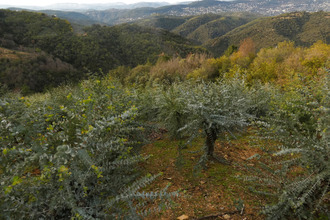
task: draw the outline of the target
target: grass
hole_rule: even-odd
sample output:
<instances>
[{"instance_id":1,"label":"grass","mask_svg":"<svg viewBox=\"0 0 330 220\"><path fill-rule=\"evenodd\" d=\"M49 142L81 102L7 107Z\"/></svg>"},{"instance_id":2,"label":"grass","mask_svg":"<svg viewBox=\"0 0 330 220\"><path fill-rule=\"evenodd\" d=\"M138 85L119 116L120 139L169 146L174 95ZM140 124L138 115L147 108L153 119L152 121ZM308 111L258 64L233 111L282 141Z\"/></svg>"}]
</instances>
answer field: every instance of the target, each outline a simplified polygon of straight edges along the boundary
<instances>
[{"instance_id":1,"label":"grass","mask_svg":"<svg viewBox=\"0 0 330 220\"><path fill-rule=\"evenodd\" d=\"M226 165L212 160L208 161L206 169L199 172L195 172L195 167L203 152L193 152L200 150L204 143L204 138L197 139L186 149L182 150L181 158L179 167L176 160L179 155L178 148L180 141L171 139L165 135L161 139L143 147L142 152L153 156L141 165L147 173L155 174L162 173L163 175L150 185L147 190L154 190L162 188L169 184L169 191L179 191L181 195L173 200L175 205L164 211L150 215L145 219L175 219L184 214L192 218L197 218L214 214L232 212L238 210L235 206L240 200L244 205L244 211L241 216L239 213L232 215L230 219L263 219L264 217L259 214L261 205L265 205L267 197L255 194L250 191L249 187L252 183L242 181L236 176L246 174L246 170L242 168L248 157L261 152L261 150L250 145L253 141L253 135L243 135L231 140L219 141L216 144L215 154L223 157L230 161L231 165Z\"/></svg>"}]
</instances>

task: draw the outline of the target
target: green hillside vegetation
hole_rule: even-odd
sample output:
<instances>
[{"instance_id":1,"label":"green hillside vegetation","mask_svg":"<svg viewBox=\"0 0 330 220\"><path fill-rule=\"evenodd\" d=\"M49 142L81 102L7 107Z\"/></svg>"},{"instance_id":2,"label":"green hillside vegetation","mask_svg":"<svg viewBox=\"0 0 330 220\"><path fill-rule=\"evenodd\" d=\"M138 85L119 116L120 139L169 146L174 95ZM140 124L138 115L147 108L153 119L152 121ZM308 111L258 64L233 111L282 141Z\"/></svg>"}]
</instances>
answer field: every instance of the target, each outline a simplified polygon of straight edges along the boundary
<instances>
[{"instance_id":1,"label":"green hillside vegetation","mask_svg":"<svg viewBox=\"0 0 330 220\"><path fill-rule=\"evenodd\" d=\"M144 19L133 22L142 26L147 26L165 29L170 31L181 36L189 39L200 44L205 43L210 40L221 36L234 29L251 21L261 16L259 15L247 13L223 13L221 14L207 14L195 16L190 16L180 17L159 15Z\"/></svg>"},{"instance_id":2,"label":"green hillside vegetation","mask_svg":"<svg viewBox=\"0 0 330 220\"><path fill-rule=\"evenodd\" d=\"M245 25L241 26L218 38L211 40L204 45L207 48L217 55L223 54L226 49L231 45L239 45L242 40L249 37L255 42L257 50L267 47L274 47L278 42L287 41L294 41L297 46L309 46L321 39L324 43L329 43L330 29L330 25L329 12L319 12L313 13L297 12L295 13L283 14L279 16L260 18Z\"/></svg>"},{"instance_id":3,"label":"green hillside vegetation","mask_svg":"<svg viewBox=\"0 0 330 220\"><path fill-rule=\"evenodd\" d=\"M6 86L8 90L21 90L23 94L34 92L43 92L45 89L55 87L65 83L76 82L80 79L78 72L73 66L43 52L25 52L0 48L0 83Z\"/></svg>"},{"instance_id":4,"label":"green hillside vegetation","mask_svg":"<svg viewBox=\"0 0 330 220\"><path fill-rule=\"evenodd\" d=\"M20 45L33 48L38 40L42 40L46 38L55 38L65 34L72 33L72 28L69 22L67 21L56 18L52 18L43 13L35 13L23 11L19 12L16 12L8 10L0 10L0 20L1 24L0 35L2 42L2 46L9 48L14 47Z\"/></svg>"},{"instance_id":5,"label":"green hillside vegetation","mask_svg":"<svg viewBox=\"0 0 330 220\"><path fill-rule=\"evenodd\" d=\"M42 13L35 13L22 11L16 12L5 10L0 10L1 23L0 32L1 46L5 48L18 50L22 47L32 48L36 51L43 51L65 62L70 64L75 68L80 70L78 78L83 78L89 72L98 72L101 74L122 65L132 67L149 62L156 62L160 54L164 54L170 56L180 56L184 57L190 53L207 51L200 47L195 46L188 40L179 36L164 30L138 26L134 24L126 24L118 26L108 27L99 25L95 25L85 28L83 34L75 34L69 22L55 17L50 17Z\"/></svg>"},{"instance_id":6,"label":"green hillside vegetation","mask_svg":"<svg viewBox=\"0 0 330 220\"><path fill-rule=\"evenodd\" d=\"M197 28L192 32L187 35L187 38L203 44L207 42L212 39L218 38L232 30L249 22L257 18L259 16L253 15L245 15L241 16L233 14L232 16L221 16L221 17L206 23L202 25Z\"/></svg>"},{"instance_id":7,"label":"green hillside vegetation","mask_svg":"<svg viewBox=\"0 0 330 220\"><path fill-rule=\"evenodd\" d=\"M152 16L149 18L143 19L133 22L141 26L145 26L150 27L161 28L170 31L181 25L187 21L191 17L182 17L170 16L158 15L154 15L156 16Z\"/></svg>"},{"instance_id":8,"label":"green hillside vegetation","mask_svg":"<svg viewBox=\"0 0 330 220\"><path fill-rule=\"evenodd\" d=\"M38 12L44 13L50 16L54 16L61 19L65 19L65 20L69 21L75 33L83 34L84 33L84 29L86 26L90 26L94 24L106 25L106 24L99 21L96 21L92 19L88 16L82 13L76 12L67 11L51 10L42 10Z\"/></svg>"},{"instance_id":9,"label":"green hillside vegetation","mask_svg":"<svg viewBox=\"0 0 330 220\"><path fill-rule=\"evenodd\" d=\"M211 14L208 14L204 15L196 16L188 20L188 21L174 29L173 32L178 34L184 37L186 37L191 33L201 26L209 22L217 19L222 17L221 15Z\"/></svg>"},{"instance_id":10,"label":"green hillside vegetation","mask_svg":"<svg viewBox=\"0 0 330 220\"><path fill-rule=\"evenodd\" d=\"M243 76L248 83L254 84L260 81L264 83L271 82L281 85L292 84L301 77L307 79L315 77L321 72L323 67L330 69L329 63L330 51L329 45L321 42L317 42L308 48L302 47L295 47L294 42L280 42L273 48L263 48L257 54L255 43L249 38L243 41L237 51L234 51L230 54L224 55L218 58L213 58L206 54L192 54L184 58L177 57L169 59L165 57L161 57L155 65L147 64L138 66L132 69L123 67L118 68L110 71L110 74L117 78L123 83L130 84L135 83L141 85L151 85L155 83L173 84L173 83L191 79L200 80L214 80L218 78L230 78L238 75Z\"/></svg>"},{"instance_id":11,"label":"green hillside vegetation","mask_svg":"<svg viewBox=\"0 0 330 220\"><path fill-rule=\"evenodd\" d=\"M207 14L195 16L187 16L181 17L161 15L152 16L149 18L139 20L134 22L135 23L142 26L161 28L172 32L186 38L191 40L199 44L202 44L210 40L221 36L234 29L235 28L245 24L261 16L247 13L223 13L221 14Z\"/></svg>"},{"instance_id":12,"label":"green hillside vegetation","mask_svg":"<svg viewBox=\"0 0 330 220\"><path fill-rule=\"evenodd\" d=\"M85 26L90 26L94 24L101 24L105 25L105 23L91 19L90 17L83 13L71 11L51 10L38 10L40 11L34 10L30 10L22 8L12 7L13 8L8 8L9 10L18 12L19 11L26 11L45 14L52 17L55 17L69 21L72 26L74 30L74 31L80 33Z\"/></svg>"},{"instance_id":13,"label":"green hillside vegetation","mask_svg":"<svg viewBox=\"0 0 330 220\"><path fill-rule=\"evenodd\" d=\"M76 12L65 11L53 10L43 10L39 12L41 12L51 16L55 16L59 18L67 20L72 24L76 24L84 26L90 26L94 24L102 24L102 23L91 19L91 18L84 14Z\"/></svg>"}]
</instances>

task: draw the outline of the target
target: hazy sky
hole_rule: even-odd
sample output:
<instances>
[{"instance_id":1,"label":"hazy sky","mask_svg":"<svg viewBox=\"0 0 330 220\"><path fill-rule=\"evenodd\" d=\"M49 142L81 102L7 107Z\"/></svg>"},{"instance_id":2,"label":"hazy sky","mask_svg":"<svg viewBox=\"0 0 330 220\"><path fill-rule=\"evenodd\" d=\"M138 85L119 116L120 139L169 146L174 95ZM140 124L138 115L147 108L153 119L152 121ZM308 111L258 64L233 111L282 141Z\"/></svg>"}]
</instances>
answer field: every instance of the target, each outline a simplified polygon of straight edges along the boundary
<instances>
[{"instance_id":1,"label":"hazy sky","mask_svg":"<svg viewBox=\"0 0 330 220\"><path fill-rule=\"evenodd\" d=\"M139 2L161 2L176 3L181 2L186 0L0 0L0 4L17 5L24 5L43 6L58 3L76 3L85 4L92 3L90 4L99 3L109 3L122 2L127 4Z\"/></svg>"}]
</instances>

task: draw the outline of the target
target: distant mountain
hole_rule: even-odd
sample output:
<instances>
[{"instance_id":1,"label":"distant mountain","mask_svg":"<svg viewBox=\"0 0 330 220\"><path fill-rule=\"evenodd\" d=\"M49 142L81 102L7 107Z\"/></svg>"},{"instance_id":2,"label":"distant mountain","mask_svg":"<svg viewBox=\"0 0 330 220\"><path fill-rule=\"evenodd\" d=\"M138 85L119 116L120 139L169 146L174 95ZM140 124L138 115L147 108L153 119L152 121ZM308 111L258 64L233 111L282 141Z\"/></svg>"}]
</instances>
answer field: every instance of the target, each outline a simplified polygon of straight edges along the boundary
<instances>
[{"instance_id":1,"label":"distant mountain","mask_svg":"<svg viewBox=\"0 0 330 220\"><path fill-rule=\"evenodd\" d=\"M107 25L107 24L94 20L88 16L82 13L78 12L71 11L51 10L35 10L19 8L14 8L10 7L12 8L8 8L8 10L19 12L27 11L31 12L40 13L56 18L59 18L64 19L70 22L73 28L76 33L80 33L83 32L84 27L89 26L96 24Z\"/></svg>"},{"instance_id":2,"label":"distant mountain","mask_svg":"<svg viewBox=\"0 0 330 220\"><path fill-rule=\"evenodd\" d=\"M132 4L117 3L101 4L59 4L48 6L43 8L39 7L21 7L27 9L40 10L73 11L78 12L89 18L89 20L85 17L83 22L77 22L78 24L94 22L102 24L113 25L135 21L148 18L151 16L165 15L170 16L193 16L213 13L214 14L219 14L229 12L247 12L269 16L298 11L305 11L309 12L326 11L330 11L330 4L328 0L237 0L229 1L207 0L203 0L201 1L185 2L174 5L170 5L165 2L143 2ZM79 16L76 14L62 14L58 12L58 16L73 21Z\"/></svg>"},{"instance_id":3,"label":"distant mountain","mask_svg":"<svg viewBox=\"0 0 330 220\"><path fill-rule=\"evenodd\" d=\"M199 44L203 44L210 40L221 36L232 30L253 20L261 17L261 15L241 12L237 13L207 14L195 16L188 16L182 17L163 15L152 16L148 18L140 20L133 22L141 26L146 26L165 29L177 34L181 36L189 39Z\"/></svg>"},{"instance_id":4,"label":"distant mountain","mask_svg":"<svg viewBox=\"0 0 330 220\"><path fill-rule=\"evenodd\" d=\"M214 16L213 14L213 19L208 20L209 14L205 15L198 16L190 20L173 30L173 32L185 37L198 43L203 44L212 39L217 38L240 26L250 22L251 21L260 17L259 15L246 13L232 13L227 15L220 15Z\"/></svg>"},{"instance_id":5,"label":"distant mountain","mask_svg":"<svg viewBox=\"0 0 330 220\"><path fill-rule=\"evenodd\" d=\"M193 32L198 28L203 25L209 22L213 21L222 17L221 15L215 14L207 14L203 15L195 16L190 19L181 25L175 28L173 31L174 32L182 36L186 37Z\"/></svg>"},{"instance_id":6,"label":"distant mountain","mask_svg":"<svg viewBox=\"0 0 330 220\"><path fill-rule=\"evenodd\" d=\"M115 9L99 11L94 10L92 11L87 11L86 14L94 20L100 21L111 25L134 21L146 18L152 15L162 15L185 16L193 16L212 13L214 14L218 14L226 12L245 12L256 13L269 16L277 15L290 12L299 11L316 12L321 10L326 11L330 11L330 4L328 0L254 0L244 0L228 1L206 0L201 1L196 1L189 4L182 4L172 5L156 8L148 7L129 10L128 9L124 10Z\"/></svg>"},{"instance_id":7,"label":"distant mountain","mask_svg":"<svg viewBox=\"0 0 330 220\"><path fill-rule=\"evenodd\" d=\"M144 7L149 7L154 8L169 5L169 3L165 2L141 2L130 4L123 3L119 2L115 3L97 4L87 4L67 3L54 4L52 5L46 6L44 7L51 10L55 10L76 11L80 11L95 10L116 9L132 9Z\"/></svg>"},{"instance_id":8,"label":"distant mountain","mask_svg":"<svg viewBox=\"0 0 330 220\"><path fill-rule=\"evenodd\" d=\"M186 17L179 16L159 15L155 15L145 19L142 19L132 22L141 26L145 26L149 27L160 28L170 31L183 24L193 17L194 16L184 16Z\"/></svg>"},{"instance_id":9,"label":"distant mountain","mask_svg":"<svg viewBox=\"0 0 330 220\"><path fill-rule=\"evenodd\" d=\"M257 49L276 46L278 42L285 41L294 41L297 46L309 46L319 40L329 44L330 42L330 12L318 12L314 13L300 12L295 12L293 13L288 13L273 17L265 17L254 20L249 23L236 28L224 35L208 42L203 45L214 53L214 54L219 55L223 53L230 45L234 45L238 46L243 39L250 38L255 42Z\"/></svg>"},{"instance_id":10,"label":"distant mountain","mask_svg":"<svg viewBox=\"0 0 330 220\"><path fill-rule=\"evenodd\" d=\"M149 7L154 8L169 5L169 3L165 2L141 2L129 4L118 2L116 3L105 3L103 4L99 3L91 4L69 3L61 3L53 4L45 6L37 6L31 5L19 6L19 8L21 8L33 10L55 10L68 11L83 12L89 10L97 10L118 9L132 9L144 7ZM0 3L0 8L4 8L5 9L17 7L17 6L12 5L8 4L1 5Z\"/></svg>"},{"instance_id":11,"label":"distant mountain","mask_svg":"<svg viewBox=\"0 0 330 220\"><path fill-rule=\"evenodd\" d=\"M4 5L6 4L0 4L0 8L8 8L13 6L11 5L6 5L8 4Z\"/></svg>"},{"instance_id":12,"label":"distant mountain","mask_svg":"<svg viewBox=\"0 0 330 220\"><path fill-rule=\"evenodd\" d=\"M79 24L85 26L89 26L93 24L102 24L101 22L91 19L90 17L82 13L75 12L71 11L50 10L40 10L39 12L45 13L45 14L68 20L70 23Z\"/></svg>"},{"instance_id":13,"label":"distant mountain","mask_svg":"<svg viewBox=\"0 0 330 220\"><path fill-rule=\"evenodd\" d=\"M144 7L151 7L155 8L165 6L170 5L169 3L165 2L140 2L136 3L127 5L127 9L139 8Z\"/></svg>"}]
</instances>

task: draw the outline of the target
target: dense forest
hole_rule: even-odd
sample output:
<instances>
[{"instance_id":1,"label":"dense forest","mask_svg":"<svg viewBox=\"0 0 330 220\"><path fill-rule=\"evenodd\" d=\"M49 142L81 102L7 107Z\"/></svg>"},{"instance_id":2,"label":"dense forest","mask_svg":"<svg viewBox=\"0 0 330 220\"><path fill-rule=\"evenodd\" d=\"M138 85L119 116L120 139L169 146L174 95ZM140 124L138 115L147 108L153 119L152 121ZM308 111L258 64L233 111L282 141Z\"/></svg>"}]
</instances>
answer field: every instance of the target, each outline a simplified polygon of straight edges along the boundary
<instances>
[{"instance_id":1,"label":"dense forest","mask_svg":"<svg viewBox=\"0 0 330 220\"><path fill-rule=\"evenodd\" d=\"M262 17L250 13L214 14L181 17L156 15L136 22L112 26L93 24L78 29L68 21L41 13L22 11L0 10L0 219L304 219L329 219L330 194L329 137L330 78L329 12L298 12L271 17Z\"/></svg>"},{"instance_id":2,"label":"dense forest","mask_svg":"<svg viewBox=\"0 0 330 220\"><path fill-rule=\"evenodd\" d=\"M175 35L165 30L161 30L138 26L133 24L124 24L119 26L109 27L99 25L95 25L85 28L83 34L76 34L68 21L45 15L47 14L26 12L15 12L7 10L0 10L1 24L0 31L1 47L17 51L21 51L31 53L30 57L37 56L40 51L45 52L44 57L49 55L61 60L63 62L72 65L72 71L79 70L76 74L71 74L71 80L82 79L88 73L107 72L112 69L123 65L133 67L139 64L149 62L153 63L158 59L159 55L163 53L169 56L185 56L190 53L205 52L206 50L177 35ZM0 77L4 78L11 72L13 60L3 55L1 63L8 63L2 67L6 70L1 73ZM11 89L19 88L23 85L29 86L20 80L23 76L16 77L18 82L11 81L10 86ZM39 83L47 85L52 80L45 74ZM59 79L57 85L63 81L58 70L54 69L52 74L47 75L59 74L59 76L52 76ZM24 74L31 64L27 64L27 68L21 65L24 70L20 70L21 74ZM44 75L38 70L35 70L36 74ZM21 62L26 64L26 60ZM5 78L2 82L6 82Z\"/></svg>"}]
</instances>

